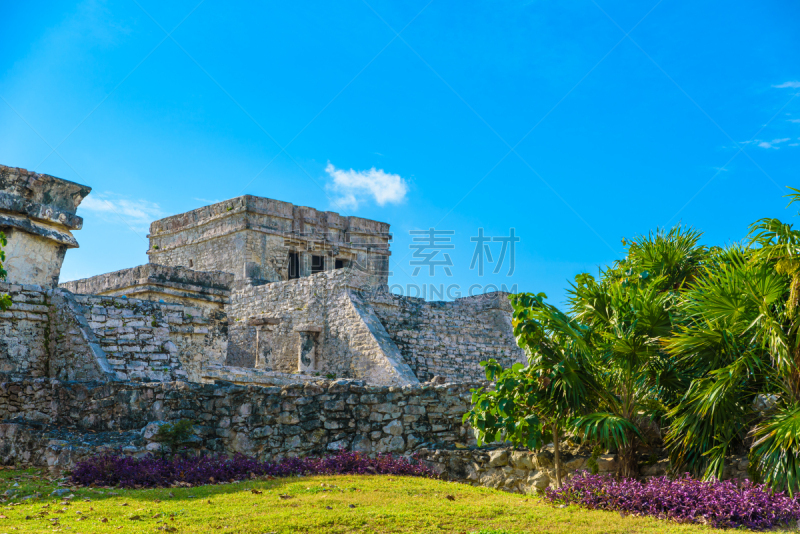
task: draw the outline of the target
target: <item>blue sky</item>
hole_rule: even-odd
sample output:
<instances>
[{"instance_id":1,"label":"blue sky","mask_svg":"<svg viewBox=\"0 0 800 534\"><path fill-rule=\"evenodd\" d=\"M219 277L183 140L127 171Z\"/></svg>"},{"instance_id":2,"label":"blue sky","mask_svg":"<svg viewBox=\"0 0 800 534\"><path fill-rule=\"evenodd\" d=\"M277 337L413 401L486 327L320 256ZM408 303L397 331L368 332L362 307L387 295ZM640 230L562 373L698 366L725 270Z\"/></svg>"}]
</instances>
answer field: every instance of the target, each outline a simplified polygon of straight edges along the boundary
<instances>
[{"instance_id":1,"label":"blue sky","mask_svg":"<svg viewBox=\"0 0 800 534\"><path fill-rule=\"evenodd\" d=\"M152 220L247 193L391 223L394 236L391 284L457 284L464 295L471 284L517 286L520 290L545 292L560 304L569 278L622 257L621 238L682 222L704 231L706 244L725 244L742 238L750 222L762 216L793 217L785 208L785 186L800 183L800 60L800 5L791 1L737 2L616 1L520 2L377 1L233 3L216 1L124 1L3 3L0 52L0 162L91 185L93 192L78 212L86 221L76 236L82 248L68 252L61 274L65 281L146 263L147 227ZM413 274L410 230L452 230L452 276ZM515 273L508 277L508 256L499 274L469 269L479 227L489 236L517 235ZM501 244L493 243L495 261Z\"/></svg>"}]
</instances>

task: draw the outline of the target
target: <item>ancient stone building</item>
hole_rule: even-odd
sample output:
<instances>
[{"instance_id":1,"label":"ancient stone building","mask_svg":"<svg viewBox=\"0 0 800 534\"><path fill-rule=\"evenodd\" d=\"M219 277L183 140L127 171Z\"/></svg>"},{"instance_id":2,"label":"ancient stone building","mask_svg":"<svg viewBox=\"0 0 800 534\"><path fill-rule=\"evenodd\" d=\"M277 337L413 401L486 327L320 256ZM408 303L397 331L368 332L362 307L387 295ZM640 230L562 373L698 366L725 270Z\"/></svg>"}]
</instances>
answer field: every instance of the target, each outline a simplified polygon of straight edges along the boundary
<instances>
[{"instance_id":1,"label":"ancient stone building","mask_svg":"<svg viewBox=\"0 0 800 534\"><path fill-rule=\"evenodd\" d=\"M191 365L185 371L194 380L271 384L308 380L321 376L358 379L374 384L403 385L424 382L437 376L448 381L482 380L484 375L479 362L493 357L507 366L525 358L513 339L507 295L498 293L458 299L452 302L429 302L388 294L389 224L251 196L244 196L152 222L150 235L149 264L60 285L73 294L131 298L197 307L221 329L214 339L225 338L225 349L208 358L184 357ZM126 372L118 362L120 376L142 376Z\"/></svg>"},{"instance_id":2,"label":"ancient stone building","mask_svg":"<svg viewBox=\"0 0 800 534\"><path fill-rule=\"evenodd\" d=\"M201 271L224 271L234 274L237 280L250 279L272 282L301 278L320 272L355 266L369 274L372 286L388 283L389 247L389 224L356 217L345 217L333 212L324 212L271 199L246 195L153 222L150 228L150 248L147 253L152 263L168 266L181 266Z\"/></svg>"},{"instance_id":3,"label":"ancient stone building","mask_svg":"<svg viewBox=\"0 0 800 534\"><path fill-rule=\"evenodd\" d=\"M91 188L22 169L0 167L0 227L8 236L6 281L0 281L0 294L10 294L13 307L0 313L0 463L69 464L81 456L115 447L133 455L154 448L147 423L189 417L195 421L198 444L212 451L244 452L269 457L349 448L369 452L410 452L431 443L471 443L472 435L460 420L469 403L469 389L485 378L478 362L494 357L507 367L526 358L514 341L507 295L499 293L441 303L402 297L388 293L389 224L247 195L152 223L148 264L57 285L65 250L78 246L70 231L82 228L76 209Z\"/></svg>"}]
</instances>

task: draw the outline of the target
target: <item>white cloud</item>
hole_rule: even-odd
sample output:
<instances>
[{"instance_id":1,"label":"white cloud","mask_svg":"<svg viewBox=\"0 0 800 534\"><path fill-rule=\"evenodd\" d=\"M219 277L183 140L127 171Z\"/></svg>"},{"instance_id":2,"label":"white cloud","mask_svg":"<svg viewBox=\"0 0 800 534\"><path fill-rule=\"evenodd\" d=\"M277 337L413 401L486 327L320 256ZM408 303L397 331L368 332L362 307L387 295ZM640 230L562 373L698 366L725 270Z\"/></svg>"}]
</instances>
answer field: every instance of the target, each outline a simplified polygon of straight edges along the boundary
<instances>
[{"instance_id":1,"label":"white cloud","mask_svg":"<svg viewBox=\"0 0 800 534\"><path fill-rule=\"evenodd\" d=\"M88 195L80 205L79 209L85 210L97 215L106 222L127 225L138 231L146 231L152 221L160 218L164 215L158 204L142 199L127 199L111 193L102 193Z\"/></svg>"},{"instance_id":2,"label":"white cloud","mask_svg":"<svg viewBox=\"0 0 800 534\"><path fill-rule=\"evenodd\" d=\"M795 123L800 123L800 119L788 119L788 122Z\"/></svg>"},{"instance_id":3,"label":"white cloud","mask_svg":"<svg viewBox=\"0 0 800 534\"><path fill-rule=\"evenodd\" d=\"M781 84L771 86L774 88L800 88L800 81L788 81Z\"/></svg>"},{"instance_id":4,"label":"white cloud","mask_svg":"<svg viewBox=\"0 0 800 534\"><path fill-rule=\"evenodd\" d=\"M779 139L774 139L770 141L754 140L758 147L767 149L772 148L778 149L778 144L791 140L791 138L783 138Z\"/></svg>"},{"instance_id":5,"label":"white cloud","mask_svg":"<svg viewBox=\"0 0 800 534\"><path fill-rule=\"evenodd\" d=\"M194 197L193 200L200 202L204 205L203 206L214 204L221 202L221 200L217 199L212 200L210 199L200 198Z\"/></svg>"},{"instance_id":6,"label":"white cloud","mask_svg":"<svg viewBox=\"0 0 800 534\"><path fill-rule=\"evenodd\" d=\"M408 189L408 183L400 175L387 173L374 167L368 170L358 171L351 169L347 170L339 169L329 162L325 169L333 181L327 185L328 189L337 195L333 202L337 207L355 209L360 203L372 198L380 207L388 203L397 204L405 200Z\"/></svg>"}]
</instances>

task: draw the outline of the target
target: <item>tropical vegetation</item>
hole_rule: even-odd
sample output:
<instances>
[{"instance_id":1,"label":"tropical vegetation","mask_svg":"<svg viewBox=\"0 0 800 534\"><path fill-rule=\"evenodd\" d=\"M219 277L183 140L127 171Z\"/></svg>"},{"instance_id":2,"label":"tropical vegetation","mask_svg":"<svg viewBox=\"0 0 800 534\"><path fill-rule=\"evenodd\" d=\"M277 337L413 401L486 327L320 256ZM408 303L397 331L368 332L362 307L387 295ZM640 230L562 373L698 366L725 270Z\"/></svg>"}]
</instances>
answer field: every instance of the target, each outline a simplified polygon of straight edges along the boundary
<instances>
[{"instance_id":1,"label":"tropical vegetation","mask_svg":"<svg viewBox=\"0 0 800 534\"><path fill-rule=\"evenodd\" d=\"M724 247L710 247L701 243L702 233L687 227L661 229L623 241L627 256L600 270L598 277L580 273L571 284L566 312L547 303L544 293L512 295L514 333L529 361L504 370L494 359L483 363L492 386L473 391L473 408L465 415L483 441L506 440L535 449L552 441L557 457L564 438L617 452L619 476L632 477L638 475L642 449L663 444L668 449L674 474L688 472L707 480L723 478L726 458L734 454L749 454L751 477L777 490L799 491L800 483L800 231L777 219L767 218L754 222L744 240ZM800 201L800 190L791 189L790 204Z\"/></svg>"}]
</instances>

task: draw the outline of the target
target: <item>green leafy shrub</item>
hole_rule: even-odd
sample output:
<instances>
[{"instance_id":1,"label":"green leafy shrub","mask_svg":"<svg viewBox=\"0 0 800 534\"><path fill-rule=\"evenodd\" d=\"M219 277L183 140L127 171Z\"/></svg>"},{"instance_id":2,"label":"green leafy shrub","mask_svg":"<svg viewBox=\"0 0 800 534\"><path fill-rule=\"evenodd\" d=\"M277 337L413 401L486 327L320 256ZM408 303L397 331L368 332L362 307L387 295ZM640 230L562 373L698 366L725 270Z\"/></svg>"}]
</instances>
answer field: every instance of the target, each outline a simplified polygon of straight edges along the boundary
<instances>
[{"instance_id":1,"label":"green leafy shrub","mask_svg":"<svg viewBox=\"0 0 800 534\"><path fill-rule=\"evenodd\" d=\"M599 470L598 458L602 455L602 447L598 444L593 448L592 453L590 457L587 461L587 466L592 474L598 474Z\"/></svg>"},{"instance_id":2,"label":"green leafy shrub","mask_svg":"<svg viewBox=\"0 0 800 534\"><path fill-rule=\"evenodd\" d=\"M7 294L3 294L5 295L0 295L0 311L3 311L11 307L12 303L10 296ZM5 280L7 276L7 272L4 268L3 265L5 261L5 251L0 248L0 280ZM2 232L0 232L0 243L3 247L7 246L7 240L5 234Z\"/></svg>"},{"instance_id":3,"label":"green leafy shrub","mask_svg":"<svg viewBox=\"0 0 800 534\"><path fill-rule=\"evenodd\" d=\"M167 423L159 427L157 433L154 435L153 440L169 448L174 453L177 451L179 446L187 441L193 434L193 424L191 420L183 419L175 423Z\"/></svg>"}]
</instances>

